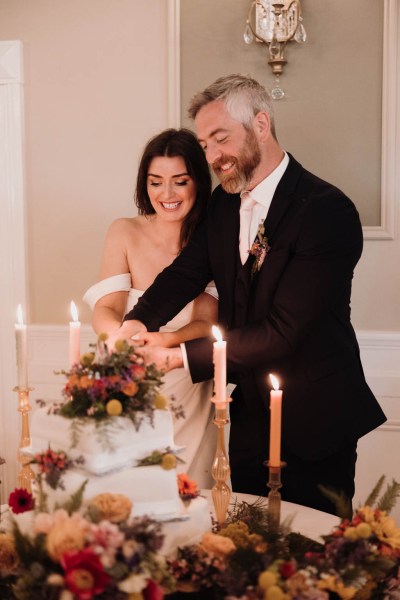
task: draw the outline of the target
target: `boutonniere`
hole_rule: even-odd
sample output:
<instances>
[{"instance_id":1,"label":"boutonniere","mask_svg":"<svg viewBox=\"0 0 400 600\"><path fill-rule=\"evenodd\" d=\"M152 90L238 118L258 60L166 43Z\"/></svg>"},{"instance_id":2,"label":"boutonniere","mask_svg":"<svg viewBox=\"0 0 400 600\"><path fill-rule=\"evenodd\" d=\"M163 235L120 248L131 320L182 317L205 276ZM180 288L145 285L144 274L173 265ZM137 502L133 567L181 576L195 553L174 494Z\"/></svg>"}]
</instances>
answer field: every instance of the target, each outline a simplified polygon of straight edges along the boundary
<instances>
[{"instance_id":1,"label":"boutonniere","mask_svg":"<svg viewBox=\"0 0 400 600\"><path fill-rule=\"evenodd\" d=\"M263 263L267 254L271 248L268 243L268 238L264 235L265 229L263 222L261 220L257 233L256 238L251 247L248 254L255 256L255 260L252 266L251 277L253 278L256 273L260 270Z\"/></svg>"}]
</instances>

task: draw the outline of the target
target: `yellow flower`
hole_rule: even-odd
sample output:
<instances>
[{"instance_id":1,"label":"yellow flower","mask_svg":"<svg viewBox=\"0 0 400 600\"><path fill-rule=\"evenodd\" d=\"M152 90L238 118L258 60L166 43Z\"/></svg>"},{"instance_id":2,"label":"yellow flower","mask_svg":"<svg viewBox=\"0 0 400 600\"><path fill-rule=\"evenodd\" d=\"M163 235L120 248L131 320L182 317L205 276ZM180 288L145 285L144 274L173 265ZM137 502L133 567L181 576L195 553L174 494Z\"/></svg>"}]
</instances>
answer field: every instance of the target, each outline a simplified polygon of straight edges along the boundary
<instances>
[{"instance_id":1,"label":"yellow flower","mask_svg":"<svg viewBox=\"0 0 400 600\"><path fill-rule=\"evenodd\" d=\"M367 523L361 523L356 526L355 530L358 538L369 538L372 533L372 531L371 526Z\"/></svg>"},{"instance_id":2,"label":"yellow flower","mask_svg":"<svg viewBox=\"0 0 400 600\"><path fill-rule=\"evenodd\" d=\"M105 342L108 338L109 337L107 333L103 332L98 335L98 340L102 342Z\"/></svg>"},{"instance_id":3,"label":"yellow flower","mask_svg":"<svg viewBox=\"0 0 400 600\"><path fill-rule=\"evenodd\" d=\"M271 585L275 585L277 582L277 575L276 573L269 570L268 570L261 572L258 578L258 584L261 589L264 590L268 589Z\"/></svg>"},{"instance_id":4,"label":"yellow flower","mask_svg":"<svg viewBox=\"0 0 400 600\"><path fill-rule=\"evenodd\" d=\"M234 543L230 538L208 532L203 534L200 546L208 553L223 557L224 557L236 550L236 547Z\"/></svg>"},{"instance_id":5,"label":"yellow flower","mask_svg":"<svg viewBox=\"0 0 400 600\"><path fill-rule=\"evenodd\" d=\"M265 592L264 596L265 600L283 600L287 598L287 596L278 585L271 585Z\"/></svg>"},{"instance_id":6,"label":"yellow flower","mask_svg":"<svg viewBox=\"0 0 400 600\"><path fill-rule=\"evenodd\" d=\"M163 469L168 470L174 469L176 467L177 461L175 455L171 453L166 453L162 458L161 465Z\"/></svg>"},{"instance_id":7,"label":"yellow flower","mask_svg":"<svg viewBox=\"0 0 400 600\"><path fill-rule=\"evenodd\" d=\"M0 533L0 577L6 577L14 573L18 567L19 561L16 550L14 545L14 541L12 535L7 533Z\"/></svg>"},{"instance_id":8,"label":"yellow flower","mask_svg":"<svg viewBox=\"0 0 400 600\"><path fill-rule=\"evenodd\" d=\"M357 594L357 589L352 586L346 587L341 580L336 579L333 575L330 575L325 577L317 582L317 588L324 590L328 590L336 593L343 600L351 600Z\"/></svg>"},{"instance_id":9,"label":"yellow flower","mask_svg":"<svg viewBox=\"0 0 400 600\"><path fill-rule=\"evenodd\" d=\"M128 349L128 342L124 339L117 339L114 345L115 349L115 351L120 353Z\"/></svg>"},{"instance_id":10,"label":"yellow flower","mask_svg":"<svg viewBox=\"0 0 400 600\"><path fill-rule=\"evenodd\" d=\"M157 394L153 399L153 403L155 408L161 410L166 410L168 407L168 400L165 396L161 394Z\"/></svg>"},{"instance_id":11,"label":"yellow flower","mask_svg":"<svg viewBox=\"0 0 400 600\"><path fill-rule=\"evenodd\" d=\"M113 523L118 523L127 520L132 510L132 502L125 496L121 494L103 493L91 498L89 505L95 507L99 513L100 520L108 520Z\"/></svg>"},{"instance_id":12,"label":"yellow flower","mask_svg":"<svg viewBox=\"0 0 400 600\"><path fill-rule=\"evenodd\" d=\"M112 399L107 402L106 407L107 414L111 416L118 416L122 413L123 409L122 403L117 399Z\"/></svg>"},{"instance_id":13,"label":"yellow flower","mask_svg":"<svg viewBox=\"0 0 400 600\"><path fill-rule=\"evenodd\" d=\"M355 540L357 539L357 532L355 527L351 527L350 525L344 532L344 534L343 534L346 539Z\"/></svg>"},{"instance_id":14,"label":"yellow flower","mask_svg":"<svg viewBox=\"0 0 400 600\"><path fill-rule=\"evenodd\" d=\"M67 552L79 551L79 550L83 549L85 542L85 528L77 526L77 521L71 518L66 520L58 523L49 531L46 541L46 546L50 556L55 562L59 562L62 556Z\"/></svg>"},{"instance_id":15,"label":"yellow flower","mask_svg":"<svg viewBox=\"0 0 400 600\"><path fill-rule=\"evenodd\" d=\"M90 366L93 362L95 357L95 353L93 352L86 352L88 353L84 353L81 358L81 361L84 366Z\"/></svg>"}]
</instances>

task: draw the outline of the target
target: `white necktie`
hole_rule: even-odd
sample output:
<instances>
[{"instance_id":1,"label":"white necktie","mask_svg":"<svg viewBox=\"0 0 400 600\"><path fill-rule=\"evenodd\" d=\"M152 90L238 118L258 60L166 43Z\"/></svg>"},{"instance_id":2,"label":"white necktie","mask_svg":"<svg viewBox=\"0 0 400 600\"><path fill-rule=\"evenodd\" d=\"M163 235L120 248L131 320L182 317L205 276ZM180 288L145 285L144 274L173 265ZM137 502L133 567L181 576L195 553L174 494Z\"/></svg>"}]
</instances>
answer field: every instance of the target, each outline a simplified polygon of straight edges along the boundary
<instances>
[{"instance_id":1,"label":"white necktie","mask_svg":"<svg viewBox=\"0 0 400 600\"><path fill-rule=\"evenodd\" d=\"M252 213L252 209L255 203L255 202L251 197L249 192L245 191L241 193L240 220L239 248L242 265L244 264L248 258L250 246L250 228Z\"/></svg>"}]
</instances>

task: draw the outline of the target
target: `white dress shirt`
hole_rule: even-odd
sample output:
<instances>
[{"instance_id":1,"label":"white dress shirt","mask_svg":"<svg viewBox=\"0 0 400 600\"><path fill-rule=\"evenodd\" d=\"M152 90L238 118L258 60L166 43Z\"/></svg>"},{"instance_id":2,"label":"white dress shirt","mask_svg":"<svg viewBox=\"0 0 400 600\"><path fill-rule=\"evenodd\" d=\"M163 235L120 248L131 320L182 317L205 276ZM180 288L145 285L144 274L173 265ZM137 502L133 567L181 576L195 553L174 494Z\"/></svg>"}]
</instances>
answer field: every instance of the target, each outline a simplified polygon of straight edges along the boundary
<instances>
[{"instance_id":1,"label":"white dress shirt","mask_svg":"<svg viewBox=\"0 0 400 600\"><path fill-rule=\"evenodd\" d=\"M289 155L284 151L284 157L280 163L269 175L250 191L250 196L256 202L252 209L252 214L250 224L250 235L251 245L254 240L257 233L260 222L264 222L266 217L273 197L276 189L289 163Z\"/></svg>"}]
</instances>

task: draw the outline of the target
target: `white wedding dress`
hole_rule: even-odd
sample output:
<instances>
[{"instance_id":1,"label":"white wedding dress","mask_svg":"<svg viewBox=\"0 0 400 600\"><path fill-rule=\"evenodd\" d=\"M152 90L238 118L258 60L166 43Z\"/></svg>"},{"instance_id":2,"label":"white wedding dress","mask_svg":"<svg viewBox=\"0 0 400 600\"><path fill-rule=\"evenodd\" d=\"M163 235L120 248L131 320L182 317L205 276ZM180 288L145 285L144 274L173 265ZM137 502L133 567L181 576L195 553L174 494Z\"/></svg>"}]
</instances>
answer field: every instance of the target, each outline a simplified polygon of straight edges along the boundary
<instances>
[{"instance_id":1,"label":"white wedding dress","mask_svg":"<svg viewBox=\"0 0 400 600\"><path fill-rule=\"evenodd\" d=\"M178 464L178 472L187 472L190 478L194 479L200 488L209 489L215 483L211 476L211 469L216 447L216 429L213 423L214 405L210 400L212 393L212 381L193 384L189 374L183 367L166 373L163 379L164 383L161 391L168 397L172 396L176 397L176 405L182 405L185 414L184 418L177 419L173 417L174 423L174 435L175 443L179 446L183 446L184 450L178 456L186 462ZM112 276L97 283L87 290L83 298L93 310L95 304L102 297L113 292L124 291L128 292L126 312L130 311L137 302L144 292L132 288L130 273ZM190 321L193 303L190 303L166 325L159 331L174 331L184 326ZM215 288L211 286L206 291L216 297Z\"/></svg>"}]
</instances>

